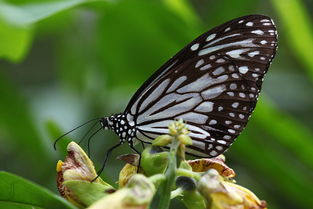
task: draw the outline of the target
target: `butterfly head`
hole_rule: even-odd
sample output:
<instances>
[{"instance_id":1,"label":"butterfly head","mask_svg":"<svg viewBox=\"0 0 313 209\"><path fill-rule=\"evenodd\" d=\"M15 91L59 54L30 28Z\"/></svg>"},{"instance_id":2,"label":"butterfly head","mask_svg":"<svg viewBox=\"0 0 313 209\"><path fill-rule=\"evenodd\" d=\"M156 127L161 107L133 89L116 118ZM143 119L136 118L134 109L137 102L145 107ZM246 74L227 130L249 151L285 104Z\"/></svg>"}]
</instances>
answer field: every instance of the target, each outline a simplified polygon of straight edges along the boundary
<instances>
[{"instance_id":1,"label":"butterfly head","mask_svg":"<svg viewBox=\"0 0 313 209\"><path fill-rule=\"evenodd\" d=\"M99 122L102 128L106 130L107 129L109 129L109 118L107 117L103 117L99 119Z\"/></svg>"},{"instance_id":2,"label":"butterfly head","mask_svg":"<svg viewBox=\"0 0 313 209\"><path fill-rule=\"evenodd\" d=\"M116 114L109 117L104 117L100 119L100 123L103 129L108 129L112 130L119 136L122 141L129 140L131 140L134 136L135 132L135 128L133 124L129 123L129 122L124 114Z\"/></svg>"}]
</instances>

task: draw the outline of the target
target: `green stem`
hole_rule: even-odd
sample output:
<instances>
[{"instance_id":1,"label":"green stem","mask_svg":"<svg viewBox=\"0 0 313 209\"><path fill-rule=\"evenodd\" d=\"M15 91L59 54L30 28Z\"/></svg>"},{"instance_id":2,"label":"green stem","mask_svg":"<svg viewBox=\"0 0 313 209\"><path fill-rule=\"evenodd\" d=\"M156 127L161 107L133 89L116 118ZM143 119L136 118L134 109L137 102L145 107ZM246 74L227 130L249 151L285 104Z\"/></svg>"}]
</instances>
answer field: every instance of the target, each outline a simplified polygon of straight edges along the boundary
<instances>
[{"instance_id":1,"label":"green stem","mask_svg":"<svg viewBox=\"0 0 313 209\"><path fill-rule=\"evenodd\" d=\"M177 164L177 160L176 158L177 152L180 142L175 138L171 144L170 143L169 162L168 167L165 174L166 178L166 179L162 184L160 188L162 194L159 201L158 209L168 209L170 204L171 194L171 189L174 183L176 175Z\"/></svg>"},{"instance_id":2,"label":"green stem","mask_svg":"<svg viewBox=\"0 0 313 209\"><path fill-rule=\"evenodd\" d=\"M175 190L171 192L171 196L170 199L173 199L179 196L181 196L184 191L183 189L179 187L180 188L178 188Z\"/></svg>"},{"instance_id":3,"label":"green stem","mask_svg":"<svg viewBox=\"0 0 313 209\"><path fill-rule=\"evenodd\" d=\"M192 171L186 169L178 168L176 172L177 174L177 176L185 176L193 178L198 181L199 179L200 181L201 175Z\"/></svg>"},{"instance_id":4,"label":"green stem","mask_svg":"<svg viewBox=\"0 0 313 209\"><path fill-rule=\"evenodd\" d=\"M150 176L149 179L156 187L159 187L157 186L161 184L161 182L162 182L166 179L165 175L161 174L155 174L157 175Z\"/></svg>"}]
</instances>

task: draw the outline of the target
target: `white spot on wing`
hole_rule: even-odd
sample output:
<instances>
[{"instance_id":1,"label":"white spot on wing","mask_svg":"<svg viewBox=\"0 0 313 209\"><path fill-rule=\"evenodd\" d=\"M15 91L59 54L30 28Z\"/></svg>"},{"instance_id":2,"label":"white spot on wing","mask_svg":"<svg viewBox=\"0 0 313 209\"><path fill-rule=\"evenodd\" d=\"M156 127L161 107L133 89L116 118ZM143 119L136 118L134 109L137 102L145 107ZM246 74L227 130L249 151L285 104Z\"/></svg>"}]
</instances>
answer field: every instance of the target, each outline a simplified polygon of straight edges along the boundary
<instances>
[{"instance_id":1,"label":"white spot on wing","mask_svg":"<svg viewBox=\"0 0 313 209\"><path fill-rule=\"evenodd\" d=\"M232 105L233 108L236 108L240 105L239 104L238 102L234 102Z\"/></svg>"},{"instance_id":2,"label":"white spot on wing","mask_svg":"<svg viewBox=\"0 0 313 209\"><path fill-rule=\"evenodd\" d=\"M244 93L240 92L239 95L240 97L245 98L246 96Z\"/></svg>"},{"instance_id":3,"label":"white spot on wing","mask_svg":"<svg viewBox=\"0 0 313 209\"><path fill-rule=\"evenodd\" d=\"M183 120L189 122L187 121L193 122L199 124L205 124L208 118L208 116L206 115L192 112L188 112L190 113L183 114L175 118L179 119L182 118Z\"/></svg>"},{"instance_id":4,"label":"white spot on wing","mask_svg":"<svg viewBox=\"0 0 313 209\"><path fill-rule=\"evenodd\" d=\"M193 44L190 49L193 51L197 50L199 47L199 43L195 43L197 44Z\"/></svg>"},{"instance_id":5,"label":"white spot on wing","mask_svg":"<svg viewBox=\"0 0 313 209\"><path fill-rule=\"evenodd\" d=\"M232 136L226 135L222 138L228 140L232 138L230 137Z\"/></svg>"},{"instance_id":6,"label":"white spot on wing","mask_svg":"<svg viewBox=\"0 0 313 209\"><path fill-rule=\"evenodd\" d=\"M202 103L194 109L197 111L202 112L210 112L214 109L213 108L214 103L206 101Z\"/></svg>"},{"instance_id":7,"label":"white spot on wing","mask_svg":"<svg viewBox=\"0 0 313 209\"><path fill-rule=\"evenodd\" d=\"M259 22L269 22L271 21L267 19L263 19Z\"/></svg>"},{"instance_id":8,"label":"white spot on wing","mask_svg":"<svg viewBox=\"0 0 313 209\"><path fill-rule=\"evenodd\" d=\"M170 79L168 79L164 80L159 86L158 84L158 88L155 88L149 96L145 99L140 107L139 112L143 110L148 104L157 99L158 99L158 98L163 92L168 85L170 81Z\"/></svg>"},{"instance_id":9,"label":"white spot on wing","mask_svg":"<svg viewBox=\"0 0 313 209\"><path fill-rule=\"evenodd\" d=\"M258 35L263 35L265 33L263 31L258 29L259 30L254 30L250 32Z\"/></svg>"},{"instance_id":10,"label":"white spot on wing","mask_svg":"<svg viewBox=\"0 0 313 209\"><path fill-rule=\"evenodd\" d=\"M241 66L240 68L239 66L239 71L242 75L243 74L247 73L249 69L248 68L247 66Z\"/></svg>"},{"instance_id":11,"label":"white spot on wing","mask_svg":"<svg viewBox=\"0 0 313 209\"><path fill-rule=\"evenodd\" d=\"M226 90L226 89L225 85L219 85L221 86L217 86L209 89L202 92L201 95L202 95L204 99L209 99L214 98L218 96L223 92Z\"/></svg>"},{"instance_id":12,"label":"white spot on wing","mask_svg":"<svg viewBox=\"0 0 313 209\"><path fill-rule=\"evenodd\" d=\"M231 85L230 83L230 89L234 90L235 89L237 88L237 84L236 83L232 83Z\"/></svg>"},{"instance_id":13,"label":"white spot on wing","mask_svg":"<svg viewBox=\"0 0 313 209\"><path fill-rule=\"evenodd\" d=\"M254 52L250 52L249 51L248 56L253 57L256 55L257 55L261 52L257 51L252 51Z\"/></svg>"},{"instance_id":14,"label":"white spot on wing","mask_svg":"<svg viewBox=\"0 0 313 209\"><path fill-rule=\"evenodd\" d=\"M214 120L210 120L209 125L213 125L217 124L217 121L213 119Z\"/></svg>"},{"instance_id":15,"label":"white spot on wing","mask_svg":"<svg viewBox=\"0 0 313 209\"><path fill-rule=\"evenodd\" d=\"M212 73L214 75L219 75L221 74L225 71L224 67L219 67L215 69Z\"/></svg>"},{"instance_id":16,"label":"white spot on wing","mask_svg":"<svg viewBox=\"0 0 313 209\"><path fill-rule=\"evenodd\" d=\"M207 42L215 38L216 36L216 34L212 34L208 36L206 40Z\"/></svg>"},{"instance_id":17,"label":"white spot on wing","mask_svg":"<svg viewBox=\"0 0 313 209\"><path fill-rule=\"evenodd\" d=\"M182 76L180 77L173 82L173 83L167 91L168 92L170 92L176 90L179 85L184 82L187 78L186 76Z\"/></svg>"},{"instance_id":18,"label":"white spot on wing","mask_svg":"<svg viewBox=\"0 0 313 209\"><path fill-rule=\"evenodd\" d=\"M198 54L200 56L216 51L221 49L235 46L246 47L253 47L258 46L254 44L251 42L255 39L246 39L244 40L243 40L235 42L224 44L219 45L211 47L205 48L199 51Z\"/></svg>"},{"instance_id":19,"label":"white spot on wing","mask_svg":"<svg viewBox=\"0 0 313 209\"><path fill-rule=\"evenodd\" d=\"M248 22L247 21L246 26L252 27L250 26L253 26L253 22Z\"/></svg>"},{"instance_id":20,"label":"white spot on wing","mask_svg":"<svg viewBox=\"0 0 313 209\"><path fill-rule=\"evenodd\" d=\"M196 63L195 68L197 68L203 64L205 62L203 61L205 60L201 59Z\"/></svg>"},{"instance_id":21,"label":"white spot on wing","mask_svg":"<svg viewBox=\"0 0 313 209\"><path fill-rule=\"evenodd\" d=\"M223 82L227 79L227 75L220 76L216 78L213 78L209 76L209 73L206 73L201 77L194 81L184 86L177 90L178 93L185 93L195 91L200 91L206 88L211 85Z\"/></svg>"},{"instance_id":22,"label":"white spot on wing","mask_svg":"<svg viewBox=\"0 0 313 209\"><path fill-rule=\"evenodd\" d=\"M221 59L216 60L216 63L221 63L225 62L225 60L220 58Z\"/></svg>"},{"instance_id":23,"label":"white spot on wing","mask_svg":"<svg viewBox=\"0 0 313 209\"><path fill-rule=\"evenodd\" d=\"M249 51L249 49L235 49L237 50L233 50L226 53L228 55L234 58L240 58L241 56L240 55L245 52Z\"/></svg>"},{"instance_id":24,"label":"white spot on wing","mask_svg":"<svg viewBox=\"0 0 313 209\"><path fill-rule=\"evenodd\" d=\"M228 132L234 134L235 132L236 131L232 129L228 129Z\"/></svg>"},{"instance_id":25,"label":"white spot on wing","mask_svg":"<svg viewBox=\"0 0 313 209\"><path fill-rule=\"evenodd\" d=\"M200 68L201 71L206 70L212 67L211 64L207 64L203 66Z\"/></svg>"}]
</instances>

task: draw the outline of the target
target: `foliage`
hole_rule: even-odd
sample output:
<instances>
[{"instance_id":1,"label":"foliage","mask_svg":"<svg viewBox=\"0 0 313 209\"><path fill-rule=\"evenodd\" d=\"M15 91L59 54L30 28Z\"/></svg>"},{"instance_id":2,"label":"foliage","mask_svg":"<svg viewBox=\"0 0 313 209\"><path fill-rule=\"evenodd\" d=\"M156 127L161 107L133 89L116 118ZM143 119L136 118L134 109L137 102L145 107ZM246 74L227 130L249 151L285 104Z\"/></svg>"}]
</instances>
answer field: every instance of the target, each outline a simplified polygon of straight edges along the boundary
<instances>
[{"instance_id":1,"label":"foliage","mask_svg":"<svg viewBox=\"0 0 313 209\"><path fill-rule=\"evenodd\" d=\"M76 208L60 197L49 191L22 178L6 172L0 172L0 192L1 190L0 197L0 204L1 208L42 208L51 209L55 208L74 209Z\"/></svg>"},{"instance_id":2,"label":"foliage","mask_svg":"<svg viewBox=\"0 0 313 209\"><path fill-rule=\"evenodd\" d=\"M238 208L247 209L251 208L260 209L267 209L266 202L258 199L252 192L245 188L234 183L235 172L225 164L225 157L221 155L215 158L209 159L202 158L190 161L186 161L185 156L185 151L186 145L192 145L192 139L188 136L189 132L182 120L172 122L169 126L169 135L163 135L156 138L151 146L146 147L140 159L139 154L130 154L120 156L126 163L119 175L119 188L115 189L104 180L97 176L95 169L92 162L84 151L74 142L69 143L67 147L67 155L64 162L60 161L57 164L57 184L60 194L66 199L81 208L96 209L143 209L148 208L155 209L168 209L171 201L175 198L181 200L188 209L203 209L207 208L216 209L234 209ZM156 167L155 161L163 161L165 157L161 153L166 156L165 169ZM168 146L170 151L165 151L156 146ZM157 172L151 174L151 169Z\"/></svg>"},{"instance_id":3,"label":"foliage","mask_svg":"<svg viewBox=\"0 0 313 209\"><path fill-rule=\"evenodd\" d=\"M279 50L265 81L263 94L248 126L226 154L228 160L240 175L238 180L241 184L253 189L257 194L267 201L270 208L310 208L313 202L312 174L312 121L311 117L313 109L312 86L312 26L310 20L313 10L311 1L292 0L284 1L280 0L196 1L179 0L149 1L91 1L75 0L41 1L37 0L25 1L8 0L0 2L0 69L0 152L1 170L10 171L36 182L55 191L54 180L54 162L64 154L64 144L60 147L59 152L54 152L51 144L52 138L85 120L122 111L130 97L142 82L156 69L187 43L199 34L216 25L238 16L256 13L271 15L278 26L279 34ZM97 163L101 164L106 149L116 142L117 138L108 132L104 132L93 140L91 149ZM110 171L102 174L112 180L122 165L112 157L108 166ZM82 130L76 136L83 136ZM119 152L126 153L126 147ZM6 191L1 190L3 196Z\"/></svg>"}]
</instances>

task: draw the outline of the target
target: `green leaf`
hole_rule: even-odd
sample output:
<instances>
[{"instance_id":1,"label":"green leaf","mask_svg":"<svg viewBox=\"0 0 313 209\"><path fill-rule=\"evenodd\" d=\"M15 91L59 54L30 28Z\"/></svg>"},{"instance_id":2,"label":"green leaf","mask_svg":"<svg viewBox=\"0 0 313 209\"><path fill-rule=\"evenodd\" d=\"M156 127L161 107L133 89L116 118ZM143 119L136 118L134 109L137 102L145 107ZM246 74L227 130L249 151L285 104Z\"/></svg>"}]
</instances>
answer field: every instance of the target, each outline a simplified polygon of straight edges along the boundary
<instances>
[{"instance_id":1,"label":"green leaf","mask_svg":"<svg viewBox=\"0 0 313 209\"><path fill-rule=\"evenodd\" d=\"M10 24L0 19L0 41L1 45L0 50L0 58L5 58L14 62L20 61L19 60L23 57L24 57L29 48L33 38L32 27L19 27L14 25L10 25Z\"/></svg>"},{"instance_id":2,"label":"green leaf","mask_svg":"<svg viewBox=\"0 0 313 209\"><path fill-rule=\"evenodd\" d=\"M264 186L268 192L275 193L278 198L286 198L300 208L309 208L313 203L311 196L313 189L312 178L308 170L312 169L312 150L313 144L312 142L313 134L297 121L287 115L280 112L267 100L264 101L264 96L257 106L252 119L247 128L240 136L238 142L232 146L231 152L234 157L243 164L246 164L245 167L251 169L250 173L258 176L258 179L264 181Z\"/></svg>"},{"instance_id":3,"label":"green leaf","mask_svg":"<svg viewBox=\"0 0 313 209\"><path fill-rule=\"evenodd\" d=\"M58 208L67 209L77 209L77 208L62 198L43 188L35 184L13 174L5 172L0 172L0 206L6 206L1 208L19 209L22 208L28 209L35 208L54 209Z\"/></svg>"},{"instance_id":4,"label":"green leaf","mask_svg":"<svg viewBox=\"0 0 313 209\"><path fill-rule=\"evenodd\" d=\"M19 26L24 27L35 23L65 10L69 9L86 2L91 2L93 1L81 0L66 0L68 1L62 0L64 1L47 1L43 2L31 3L19 5L7 4L3 2L0 3L0 13L1 17L9 23Z\"/></svg>"},{"instance_id":5,"label":"green leaf","mask_svg":"<svg viewBox=\"0 0 313 209\"><path fill-rule=\"evenodd\" d=\"M278 111L274 104L273 104L265 97L263 97L254 114L256 120L262 127L266 129L267 133L274 137L280 144L286 150L300 161L313 170L313 154L312 150L313 144L313 133L307 128L302 124L286 114Z\"/></svg>"},{"instance_id":6,"label":"green leaf","mask_svg":"<svg viewBox=\"0 0 313 209\"><path fill-rule=\"evenodd\" d=\"M65 133L65 132L61 130L61 129L54 121L50 120L49 120L45 122L45 127L49 135L49 139L50 137L53 141L51 142L54 143L56 139ZM67 153L67 146L69 142L74 141L68 136L64 136L61 140L57 142L56 147L57 151L62 155L60 156L65 156Z\"/></svg>"},{"instance_id":7,"label":"green leaf","mask_svg":"<svg viewBox=\"0 0 313 209\"><path fill-rule=\"evenodd\" d=\"M285 29L284 32L288 41L285 41L294 49L292 52L306 68L307 71L310 77L313 82L313 52L312 48L313 44L313 35L312 18L301 0L272 0L274 6L280 18L280 20Z\"/></svg>"},{"instance_id":8,"label":"green leaf","mask_svg":"<svg viewBox=\"0 0 313 209\"><path fill-rule=\"evenodd\" d=\"M166 61L182 47L195 37L198 33L193 30L186 30L187 24L178 16L174 14L165 6L154 1L143 1L134 0L130 1L121 1L107 9L99 22L99 31L97 31L99 43L99 52L95 54L101 62L103 71L103 78L109 78L103 82L113 86L122 86L130 88L124 84L140 84L165 61ZM67 66L66 70L70 69Z\"/></svg>"},{"instance_id":9,"label":"green leaf","mask_svg":"<svg viewBox=\"0 0 313 209\"><path fill-rule=\"evenodd\" d=\"M0 93L1 97L0 104L0 128L6 132L4 132L7 137L3 137L4 140L7 140L5 144L13 145L13 148L11 152L14 152L16 157L24 160L24 164L27 163L30 168L35 169L36 167L36 172L33 172L32 176L34 177L41 178L46 175L51 175L47 169L52 163L51 153L48 150L48 148L40 137L33 121L32 115L26 102L24 99L15 88L9 81L7 77L0 73ZM11 162L13 164L11 167L15 164Z\"/></svg>"},{"instance_id":10,"label":"green leaf","mask_svg":"<svg viewBox=\"0 0 313 209\"><path fill-rule=\"evenodd\" d=\"M79 202L85 204L83 205L89 206L95 202L108 194L105 191L112 188L111 186L98 183L91 183L87 181L79 180L68 180L64 182L64 184L73 194L79 201Z\"/></svg>"},{"instance_id":11,"label":"green leaf","mask_svg":"<svg viewBox=\"0 0 313 209\"><path fill-rule=\"evenodd\" d=\"M199 18L193 9L189 1L187 0L163 0L163 1L167 7L173 11L173 13L177 13L180 17L192 27L196 26L200 23L200 19Z\"/></svg>"},{"instance_id":12,"label":"green leaf","mask_svg":"<svg viewBox=\"0 0 313 209\"><path fill-rule=\"evenodd\" d=\"M23 59L30 46L33 36L33 25L38 22L42 20L50 17L56 14L74 7L87 2L92 2L94 1L80 0L66 0L62 1L51 1L21 4L19 5L10 4L0 1L0 41L2 44L0 50L0 57L5 58L13 62L17 62Z\"/></svg>"}]
</instances>

